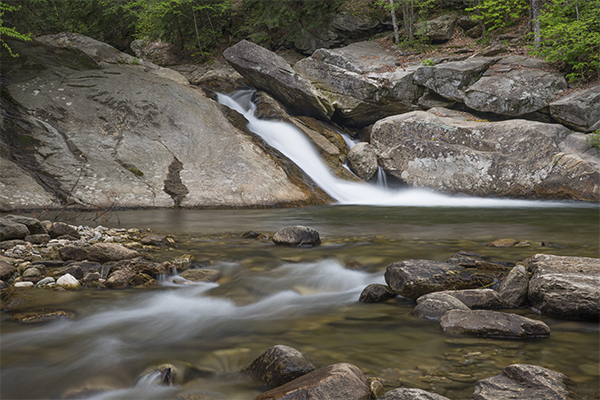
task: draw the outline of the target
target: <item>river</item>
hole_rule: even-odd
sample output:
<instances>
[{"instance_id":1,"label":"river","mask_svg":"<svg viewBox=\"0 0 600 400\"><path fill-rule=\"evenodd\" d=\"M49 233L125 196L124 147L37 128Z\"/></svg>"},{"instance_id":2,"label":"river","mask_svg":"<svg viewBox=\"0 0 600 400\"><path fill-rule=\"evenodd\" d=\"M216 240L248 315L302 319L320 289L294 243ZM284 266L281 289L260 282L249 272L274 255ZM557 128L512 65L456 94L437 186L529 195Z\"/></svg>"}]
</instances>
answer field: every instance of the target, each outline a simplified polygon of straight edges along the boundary
<instances>
[{"instance_id":1,"label":"river","mask_svg":"<svg viewBox=\"0 0 600 400\"><path fill-rule=\"evenodd\" d=\"M498 340L449 335L441 331L438 323L413 317L414 302L400 298L376 305L357 302L362 289L370 283L384 283L383 272L391 262L407 259L444 260L460 250L486 255L492 261L519 262L537 253L599 257L599 207L575 202L545 202L449 197L418 190L395 191L337 181L322 171L314 180L340 203L335 205L294 209L247 210L159 210L117 211L102 216L92 213L63 213L59 219L78 225L149 229L176 238L177 247L147 254L158 262L189 254L194 256L198 264L221 270L223 277L218 283L185 284L166 276L159 288L117 290L45 291L33 307L71 311L76 315L74 320L29 325L10 321L4 312L1 323L1 399L48 399L71 398L110 399L251 399L265 388L239 371L268 348L278 344L293 346L320 367L339 362L352 362L368 375L384 379L387 390L399 386L422 388L456 400L472 398L475 381L499 374L505 366L515 363L535 364L566 374L574 383L583 399L599 399L599 331L598 324L557 320L539 315L527 307L510 311L546 322L552 330L550 337L526 340ZM269 235L288 225L308 225L319 231L323 243L317 248L295 248L276 246L270 241L242 238L244 231L255 231ZM172 387L152 384L152 370L165 362L175 365L179 374ZM544 243L529 247L495 248L485 244L500 237ZM46 213L41 219L55 217Z\"/></svg>"}]
</instances>

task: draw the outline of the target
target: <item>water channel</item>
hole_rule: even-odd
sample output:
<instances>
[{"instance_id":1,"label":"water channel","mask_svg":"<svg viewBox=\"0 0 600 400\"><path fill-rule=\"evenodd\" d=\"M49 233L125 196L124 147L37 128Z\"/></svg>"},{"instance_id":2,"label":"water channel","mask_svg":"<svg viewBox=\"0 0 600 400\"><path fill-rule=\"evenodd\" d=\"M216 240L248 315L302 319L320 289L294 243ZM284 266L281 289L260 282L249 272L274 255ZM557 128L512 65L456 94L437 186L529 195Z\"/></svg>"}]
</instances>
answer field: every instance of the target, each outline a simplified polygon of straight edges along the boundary
<instances>
[{"instance_id":1,"label":"water channel","mask_svg":"<svg viewBox=\"0 0 600 400\"><path fill-rule=\"evenodd\" d=\"M384 283L383 272L391 262L407 259L444 260L460 250L482 254L492 261L518 262L538 253L599 257L599 207L579 203L516 201L441 196L417 190L382 194L355 202L335 193L341 204L295 209L248 210L155 210L114 212L98 220L93 213L64 214L59 218L73 224L146 229L175 238L177 247L146 254L159 262L190 253L199 265L221 270L223 277L218 283L176 283L166 276L161 287L118 290L44 291L32 308L60 309L75 312L75 320L30 325L13 322L1 315L1 398L6 399L48 399L71 398L108 399L251 399L266 388L239 371L268 348L278 344L293 346L319 366L342 362L352 362L368 375L384 379L387 390L398 386L422 388L456 400L472 398L475 381L499 374L508 364L523 363L539 365L566 374L575 384L579 395L588 400L599 398L600 353L598 324L550 319L526 307L510 311L546 322L552 330L550 337L527 340L501 340L449 335L441 331L438 322L419 319L411 314L414 302L401 298L378 304L358 303L359 292L369 283ZM322 245L315 248L279 247L269 241L242 238L243 232L254 231L271 235L283 226L308 225L320 232ZM175 365L181 375L175 386L160 386L150 383L152 370L165 362ZM492 248L485 244L501 237L545 243L522 248Z\"/></svg>"}]
</instances>

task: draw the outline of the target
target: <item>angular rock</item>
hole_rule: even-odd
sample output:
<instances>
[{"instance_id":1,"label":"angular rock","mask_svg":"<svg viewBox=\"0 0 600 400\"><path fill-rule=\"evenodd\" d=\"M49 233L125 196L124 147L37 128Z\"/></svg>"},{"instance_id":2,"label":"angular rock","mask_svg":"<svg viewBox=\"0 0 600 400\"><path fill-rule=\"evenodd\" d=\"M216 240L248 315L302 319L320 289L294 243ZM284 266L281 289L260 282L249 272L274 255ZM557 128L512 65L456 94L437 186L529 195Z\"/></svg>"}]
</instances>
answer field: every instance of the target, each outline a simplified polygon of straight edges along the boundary
<instances>
[{"instance_id":1,"label":"angular rock","mask_svg":"<svg viewBox=\"0 0 600 400\"><path fill-rule=\"evenodd\" d=\"M451 38L454 31L454 27L458 18L452 15L445 14L434 19L420 23L415 25L415 32L416 36L426 37L433 43L442 43L447 41Z\"/></svg>"},{"instance_id":2,"label":"angular rock","mask_svg":"<svg viewBox=\"0 0 600 400\"><path fill-rule=\"evenodd\" d=\"M527 298L529 279L528 273L526 269L523 265L516 265L500 283L498 288L498 292L505 308L517 308L523 305Z\"/></svg>"},{"instance_id":3,"label":"angular rock","mask_svg":"<svg viewBox=\"0 0 600 400\"><path fill-rule=\"evenodd\" d=\"M42 276L42 272L37 268L33 267L31 267L22 272L22 277L26 280L31 280L27 278L39 278Z\"/></svg>"},{"instance_id":4,"label":"angular rock","mask_svg":"<svg viewBox=\"0 0 600 400\"><path fill-rule=\"evenodd\" d=\"M378 170L378 164L375 147L368 143L362 142L353 146L347 154L347 162L350 169L363 180L368 180L374 177Z\"/></svg>"},{"instance_id":5,"label":"angular rock","mask_svg":"<svg viewBox=\"0 0 600 400\"><path fill-rule=\"evenodd\" d=\"M168 241L167 243L166 237L160 235L150 234L152 235L147 235L142 238L140 242L146 245L163 246L167 245Z\"/></svg>"},{"instance_id":6,"label":"angular rock","mask_svg":"<svg viewBox=\"0 0 600 400\"><path fill-rule=\"evenodd\" d=\"M464 92L464 103L470 108L482 112L487 112L514 117L520 116L538 111L546 108L557 95L567 89L567 82L561 73L534 69L512 69L505 64L503 65L498 64L488 70L484 76L475 83L469 86Z\"/></svg>"},{"instance_id":7,"label":"angular rock","mask_svg":"<svg viewBox=\"0 0 600 400\"><path fill-rule=\"evenodd\" d=\"M459 113L443 109L432 109L426 112L419 111L386 118L376 123L371 130L371 143L377 148L380 164L390 174L415 187L425 187L449 193L458 193L488 197L560 198L593 201L600 201L600 155L582 152L570 144L571 131L562 125L520 120L510 120L494 123L474 121Z\"/></svg>"},{"instance_id":8,"label":"angular rock","mask_svg":"<svg viewBox=\"0 0 600 400\"><path fill-rule=\"evenodd\" d=\"M188 280L196 282L215 282L219 280L223 274L218 270L206 268L195 268L193 269L189 269L181 273L180 276Z\"/></svg>"},{"instance_id":9,"label":"angular rock","mask_svg":"<svg viewBox=\"0 0 600 400\"><path fill-rule=\"evenodd\" d=\"M503 307L503 303L498 292L492 289L466 289L462 290L451 290L443 292L454 297L471 309L498 309Z\"/></svg>"},{"instance_id":10,"label":"angular rock","mask_svg":"<svg viewBox=\"0 0 600 400\"><path fill-rule=\"evenodd\" d=\"M380 284L371 284L364 288L359 297L359 301L367 303L382 302L392 298L396 296L391 290L388 286Z\"/></svg>"},{"instance_id":11,"label":"angular rock","mask_svg":"<svg viewBox=\"0 0 600 400\"><path fill-rule=\"evenodd\" d=\"M61 260L66 261L72 260L76 261L80 261L85 260L88 256L88 252L85 248L77 246L70 245L59 248L58 250Z\"/></svg>"},{"instance_id":12,"label":"angular rock","mask_svg":"<svg viewBox=\"0 0 600 400\"><path fill-rule=\"evenodd\" d=\"M56 279L64 275L69 274L75 278L78 279L82 279L84 275L83 269L78 265L74 263L58 269L54 272L53 277Z\"/></svg>"},{"instance_id":13,"label":"angular rock","mask_svg":"<svg viewBox=\"0 0 600 400\"><path fill-rule=\"evenodd\" d=\"M2 218L7 220L25 225L28 229L31 235L46 234L48 233L44 226L38 219L19 215L7 215Z\"/></svg>"},{"instance_id":14,"label":"angular rock","mask_svg":"<svg viewBox=\"0 0 600 400\"><path fill-rule=\"evenodd\" d=\"M326 120L330 118L333 112L333 108L326 99L322 97L318 91L310 82L299 76L285 60L276 54L262 47L242 39L235 45L226 49L223 54L227 62L256 88L268 92L287 107L294 113L309 115Z\"/></svg>"},{"instance_id":15,"label":"angular rock","mask_svg":"<svg viewBox=\"0 0 600 400\"><path fill-rule=\"evenodd\" d=\"M2 218L0 218L0 241L4 241L16 239L22 239L30 234L28 228L23 224L12 221Z\"/></svg>"},{"instance_id":16,"label":"angular rock","mask_svg":"<svg viewBox=\"0 0 600 400\"><path fill-rule=\"evenodd\" d=\"M130 282L132 281L136 274L135 272L123 269L124 270L119 270L112 273L110 275L106 281L104 285L108 288L124 288L130 286Z\"/></svg>"},{"instance_id":17,"label":"angular rock","mask_svg":"<svg viewBox=\"0 0 600 400\"><path fill-rule=\"evenodd\" d=\"M78 232L76 227L62 222L54 222L48 232L52 238L56 238L67 235L79 238L80 236Z\"/></svg>"},{"instance_id":18,"label":"angular rock","mask_svg":"<svg viewBox=\"0 0 600 400\"><path fill-rule=\"evenodd\" d=\"M575 398L574 393L569 388L572 384L568 377L563 374L539 366L524 364L515 364L507 366L500 375L484 379L477 382L474 389L474 400L527 400L534 399L557 400L566 400Z\"/></svg>"},{"instance_id":19,"label":"angular rock","mask_svg":"<svg viewBox=\"0 0 600 400\"><path fill-rule=\"evenodd\" d=\"M420 389L408 388L399 388L386 392L381 398L380 396L379 400L451 400L446 397Z\"/></svg>"},{"instance_id":20,"label":"angular rock","mask_svg":"<svg viewBox=\"0 0 600 400\"><path fill-rule=\"evenodd\" d=\"M24 238L24 240L30 243L35 244L43 244L48 242L51 240L51 236L47 234L36 234L34 235L29 235Z\"/></svg>"},{"instance_id":21,"label":"angular rock","mask_svg":"<svg viewBox=\"0 0 600 400\"><path fill-rule=\"evenodd\" d=\"M600 84L583 90L576 91L550 103L549 105L550 113L554 119L571 128L584 132L591 132L600 129Z\"/></svg>"},{"instance_id":22,"label":"angular rock","mask_svg":"<svg viewBox=\"0 0 600 400\"><path fill-rule=\"evenodd\" d=\"M464 91L470 86L480 79L484 72L498 60L494 58L490 58L476 57L469 60L448 62L432 66L426 66L418 68L414 74L414 78L417 83L424 86L447 99L462 102L464 97Z\"/></svg>"},{"instance_id":23,"label":"angular rock","mask_svg":"<svg viewBox=\"0 0 600 400\"><path fill-rule=\"evenodd\" d=\"M88 259L91 261L96 261L102 263L110 261L117 261L134 258L139 256L139 252L127 248L121 245L112 243L97 243L88 248Z\"/></svg>"},{"instance_id":24,"label":"angular rock","mask_svg":"<svg viewBox=\"0 0 600 400\"><path fill-rule=\"evenodd\" d=\"M0 280L4 281L8 281L13 275L16 271L17 273L17 268L8 263L4 261L0 261Z\"/></svg>"},{"instance_id":25,"label":"angular rock","mask_svg":"<svg viewBox=\"0 0 600 400\"><path fill-rule=\"evenodd\" d=\"M62 276L56 281L57 286L61 287L65 289L79 289L81 288L81 284L79 282L76 278L69 274L66 274Z\"/></svg>"},{"instance_id":26,"label":"angular rock","mask_svg":"<svg viewBox=\"0 0 600 400\"><path fill-rule=\"evenodd\" d=\"M596 258L560 256L541 254L537 254L526 261L532 275L529 282L528 297L531 305L539 310L544 314L554 317L564 319L596 321L600 320L600 260Z\"/></svg>"},{"instance_id":27,"label":"angular rock","mask_svg":"<svg viewBox=\"0 0 600 400\"><path fill-rule=\"evenodd\" d=\"M443 292L433 292L417 298L417 305L413 311L414 314L420 318L439 321L441 318L447 311L456 309L461 310L469 310L469 307L456 298Z\"/></svg>"},{"instance_id":28,"label":"angular rock","mask_svg":"<svg viewBox=\"0 0 600 400\"><path fill-rule=\"evenodd\" d=\"M474 310L470 311L458 310L450 310L443 315L440 321L440 325L445 332L456 334L464 334L484 337L501 338L547 337L550 333L550 329L544 322L535 320L514 314L485 310Z\"/></svg>"},{"instance_id":29,"label":"angular rock","mask_svg":"<svg viewBox=\"0 0 600 400\"><path fill-rule=\"evenodd\" d=\"M292 347L281 345L276 345L263 353L245 369L249 372L258 380L271 387L278 387L317 369L311 362L306 359L302 353Z\"/></svg>"},{"instance_id":30,"label":"angular rock","mask_svg":"<svg viewBox=\"0 0 600 400\"><path fill-rule=\"evenodd\" d=\"M52 277L46 277L37 282L35 286L39 288L43 288L51 286L55 286L56 282L54 278Z\"/></svg>"},{"instance_id":31,"label":"angular rock","mask_svg":"<svg viewBox=\"0 0 600 400\"><path fill-rule=\"evenodd\" d=\"M340 363L324 367L304 375L288 383L263 393L253 399L256 400L301 400L308 399L331 400L365 400L370 399L371 395L368 381L360 369L354 365L346 363Z\"/></svg>"},{"instance_id":32,"label":"angular rock","mask_svg":"<svg viewBox=\"0 0 600 400\"><path fill-rule=\"evenodd\" d=\"M314 247L321 244L320 237L318 231L310 227L296 225L298 226L291 226L283 228L275 233L272 238L273 242L279 245L284 245L304 247Z\"/></svg>"},{"instance_id":33,"label":"angular rock","mask_svg":"<svg viewBox=\"0 0 600 400\"><path fill-rule=\"evenodd\" d=\"M446 290L459 289L478 288L490 283L493 279L483 275L479 275L468 272L462 267L446 263L427 260L406 260L390 264L387 268L384 275L386 282L395 293L407 298L416 299L426 294Z\"/></svg>"}]
</instances>

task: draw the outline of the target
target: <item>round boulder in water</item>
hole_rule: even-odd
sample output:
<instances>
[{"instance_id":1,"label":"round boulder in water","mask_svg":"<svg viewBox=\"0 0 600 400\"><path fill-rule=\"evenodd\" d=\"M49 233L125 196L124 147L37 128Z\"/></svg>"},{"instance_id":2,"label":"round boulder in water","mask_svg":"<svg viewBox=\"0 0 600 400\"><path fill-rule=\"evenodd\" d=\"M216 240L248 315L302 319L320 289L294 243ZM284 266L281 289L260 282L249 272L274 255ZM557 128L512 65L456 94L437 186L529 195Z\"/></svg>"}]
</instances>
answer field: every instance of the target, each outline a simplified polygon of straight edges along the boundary
<instances>
[{"instance_id":1,"label":"round boulder in water","mask_svg":"<svg viewBox=\"0 0 600 400\"><path fill-rule=\"evenodd\" d=\"M296 225L298 226L292 226L286 227L276 232L272 239L276 244L303 247L315 247L321 244L319 232L310 227Z\"/></svg>"}]
</instances>

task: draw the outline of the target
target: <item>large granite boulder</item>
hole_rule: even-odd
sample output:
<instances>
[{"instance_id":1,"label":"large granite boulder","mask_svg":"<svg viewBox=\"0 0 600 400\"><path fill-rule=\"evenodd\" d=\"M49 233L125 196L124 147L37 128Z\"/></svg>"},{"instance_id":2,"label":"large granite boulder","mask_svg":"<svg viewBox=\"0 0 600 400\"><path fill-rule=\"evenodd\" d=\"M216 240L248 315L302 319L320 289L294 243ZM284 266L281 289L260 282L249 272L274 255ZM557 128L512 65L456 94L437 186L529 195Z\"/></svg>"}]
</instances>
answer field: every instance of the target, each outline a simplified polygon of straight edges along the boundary
<instances>
[{"instance_id":1,"label":"large granite boulder","mask_svg":"<svg viewBox=\"0 0 600 400\"><path fill-rule=\"evenodd\" d=\"M354 365L346 363L340 363L324 367L304 375L294 380L276 388L263 393L256 397L255 400L303 400L308 399L331 400L343 399L348 400L366 400L371 398L371 393L368 380L359 368Z\"/></svg>"},{"instance_id":2,"label":"large granite boulder","mask_svg":"<svg viewBox=\"0 0 600 400\"><path fill-rule=\"evenodd\" d=\"M539 366L523 364L515 364L507 366L499 375L481 380L476 383L473 396L474 400L527 400L534 399L557 400L566 400L576 398L569 387L573 384L566 375Z\"/></svg>"},{"instance_id":3,"label":"large granite boulder","mask_svg":"<svg viewBox=\"0 0 600 400\"><path fill-rule=\"evenodd\" d=\"M535 320L525 317L519 315L487 310L450 310L441 317L440 325L444 332L456 334L462 334L485 337L500 338L517 338L540 337L547 337L550 333L550 328L544 322Z\"/></svg>"},{"instance_id":4,"label":"large granite boulder","mask_svg":"<svg viewBox=\"0 0 600 400\"><path fill-rule=\"evenodd\" d=\"M567 89L567 82L561 73L548 71L548 67L542 69L526 68L522 67L528 64L519 59L515 60L513 56L500 61L485 72L482 78L467 88L464 93L464 103L471 109L483 112L489 112L514 117L520 116L542 110L548 107L549 103L560 93Z\"/></svg>"},{"instance_id":5,"label":"large granite boulder","mask_svg":"<svg viewBox=\"0 0 600 400\"><path fill-rule=\"evenodd\" d=\"M459 289L478 288L490 283L494 279L484 275L479 275L469 272L463 267L447 263L439 262L428 260L406 260L393 263L387 267L384 275L386 283L397 294L407 298L416 299L428 293L454 289Z\"/></svg>"},{"instance_id":6,"label":"large granite boulder","mask_svg":"<svg viewBox=\"0 0 600 400\"><path fill-rule=\"evenodd\" d=\"M416 24L414 28L417 36L426 37L433 43L442 43L447 41L452 37L458 17L452 15L444 14L434 19Z\"/></svg>"},{"instance_id":7,"label":"large granite boulder","mask_svg":"<svg viewBox=\"0 0 600 400\"><path fill-rule=\"evenodd\" d=\"M306 359L302 353L292 347L281 345L277 345L267 350L251 363L246 369L249 372L258 380L269 386L274 387L280 386L317 369L311 362Z\"/></svg>"},{"instance_id":8,"label":"large granite boulder","mask_svg":"<svg viewBox=\"0 0 600 400\"><path fill-rule=\"evenodd\" d=\"M435 108L426 112L420 111L389 117L377 122L371 130L371 143L377 148L381 165L390 174L413 186L429 188L448 193L459 193L480 196L543 198L558 198L595 201L600 200L600 159L599 152L574 136L580 135L560 125L521 120L511 120L499 122L481 122L457 112Z\"/></svg>"},{"instance_id":9,"label":"large granite boulder","mask_svg":"<svg viewBox=\"0 0 600 400\"><path fill-rule=\"evenodd\" d=\"M2 119L2 131L8 133L0 156L3 172L0 176L0 210L55 207L67 202L95 208L128 207L268 206L321 204L331 201L305 174L285 157L271 149L246 128L246 121L237 113L217 104L195 89L146 71L143 65L98 63L77 48L60 48L34 41L29 43L11 41L11 46L21 56L3 61L3 74L11 78L5 89L10 96L2 96L3 107L12 117Z\"/></svg>"},{"instance_id":10,"label":"large granite boulder","mask_svg":"<svg viewBox=\"0 0 600 400\"><path fill-rule=\"evenodd\" d=\"M497 58L476 57L465 60L443 63L433 66L424 66L417 69L413 77L417 83L424 86L443 97L452 100L462 102L467 88L480 79L484 72L498 60Z\"/></svg>"},{"instance_id":11,"label":"large granite boulder","mask_svg":"<svg viewBox=\"0 0 600 400\"><path fill-rule=\"evenodd\" d=\"M323 119L328 119L334 111L331 105L310 82L295 72L286 60L274 53L262 47L242 39L235 45L226 49L223 54L227 62L256 88L267 92L290 109L293 113L312 116Z\"/></svg>"},{"instance_id":12,"label":"large granite boulder","mask_svg":"<svg viewBox=\"0 0 600 400\"><path fill-rule=\"evenodd\" d=\"M359 127L367 126L386 116L407 112L416 109L416 105L423 92L422 88L415 84L413 78L418 66L400 67L397 54L375 41L355 43L337 50L320 49L315 51L312 56L299 61L294 65L294 69L301 75L312 82L328 100L336 111L336 115L344 124Z\"/></svg>"},{"instance_id":13,"label":"large granite boulder","mask_svg":"<svg viewBox=\"0 0 600 400\"><path fill-rule=\"evenodd\" d=\"M537 254L526 261L532 276L529 282L528 295L530 303L544 314L558 318L567 319L596 321L600 320L600 259L596 258L561 256Z\"/></svg>"},{"instance_id":14,"label":"large granite boulder","mask_svg":"<svg viewBox=\"0 0 600 400\"><path fill-rule=\"evenodd\" d=\"M591 132L600 129L600 84L599 84L584 90L576 91L570 94L564 96L549 104L550 113L554 119L571 128L584 132Z\"/></svg>"}]
</instances>

